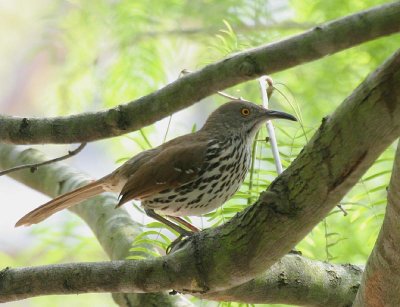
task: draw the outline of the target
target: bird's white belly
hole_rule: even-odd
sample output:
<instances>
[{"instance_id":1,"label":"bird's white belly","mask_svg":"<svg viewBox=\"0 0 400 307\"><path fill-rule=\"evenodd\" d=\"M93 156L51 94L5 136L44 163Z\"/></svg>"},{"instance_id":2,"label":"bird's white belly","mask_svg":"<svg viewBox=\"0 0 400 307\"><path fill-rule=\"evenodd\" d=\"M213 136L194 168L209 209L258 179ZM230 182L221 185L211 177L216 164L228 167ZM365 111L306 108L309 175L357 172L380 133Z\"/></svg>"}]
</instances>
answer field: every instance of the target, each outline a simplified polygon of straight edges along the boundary
<instances>
[{"instance_id":1,"label":"bird's white belly","mask_svg":"<svg viewBox=\"0 0 400 307\"><path fill-rule=\"evenodd\" d=\"M210 170L202 177L190 183L184 185L178 188L163 192L146 199L142 203L143 208L152 209L161 214L176 216L195 216L204 214L210 212L219 207L234 195L240 187L246 176L250 163L251 156L249 146L244 146L236 150L239 153L233 152L224 154L227 158L220 162L217 157L214 162L212 159L209 163L214 163L219 162L218 166ZM227 167L222 168L223 164Z\"/></svg>"}]
</instances>

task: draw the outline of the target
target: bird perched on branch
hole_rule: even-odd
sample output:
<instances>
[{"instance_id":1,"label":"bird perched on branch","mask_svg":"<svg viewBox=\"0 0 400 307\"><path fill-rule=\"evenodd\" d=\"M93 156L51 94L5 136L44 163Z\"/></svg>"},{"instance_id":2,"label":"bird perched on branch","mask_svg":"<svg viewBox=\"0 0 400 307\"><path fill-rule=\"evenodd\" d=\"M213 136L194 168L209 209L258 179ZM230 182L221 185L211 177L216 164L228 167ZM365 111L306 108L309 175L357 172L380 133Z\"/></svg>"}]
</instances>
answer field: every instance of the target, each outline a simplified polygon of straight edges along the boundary
<instances>
[{"instance_id":1,"label":"bird perched on branch","mask_svg":"<svg viewBox=\"0 0 400 307\"><path fill-rule=\"evenodd\" d=\"M102 192L115 192L120 194L118 207L131 200L139 200L147 215L167 225L182 235L187 235L191 233L170 220L176 220L192 231L199 230L184 220L180 216L202 215L219 207L236 192L244 180L249 168L251 160L251 145L255 135L263 123L270 119L280 118L296 121L295 117L287 113L269 110L244 100L236 100L224 104L215 110L208 118L205 124L199 131L178 137L155 148L140 153L130 159L110 174L98 180L54 199L32 211L17 221L16 226L37 224L57 212L75 205Z\"/></svg>"}]
</instances>

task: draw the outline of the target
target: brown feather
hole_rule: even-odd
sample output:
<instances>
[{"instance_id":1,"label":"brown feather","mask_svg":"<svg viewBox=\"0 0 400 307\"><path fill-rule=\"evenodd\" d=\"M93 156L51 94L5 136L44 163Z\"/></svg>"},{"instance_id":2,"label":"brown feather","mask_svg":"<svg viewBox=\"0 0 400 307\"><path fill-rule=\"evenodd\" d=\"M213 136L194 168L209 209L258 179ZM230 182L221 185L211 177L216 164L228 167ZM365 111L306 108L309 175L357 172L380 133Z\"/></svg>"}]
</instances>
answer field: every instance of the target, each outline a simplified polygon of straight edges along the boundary
<instances>
[{"instance_id":1,"label":"brown feather","mask_svg":"<svg viewBox=\"0 0 400 307\"><path fill-rule=\"evenodd\" d=\"M100 179L77 189L68 193L62 195L44 204L30 212L23 217L16 223L16 227L24 225L28 226L32 224L36 224L42 221L57 212L62 210L73 206L91 197L101 193L105 191L103 186L104 182L104 179Z\"/></svg>"},{"instance_id":2,"label":"brown feather","mask_svg":"<svg viewBox=\"0 0 400 307\"><path fill-rule=\"evenodd\" d=\"M126 202L133 199L142 199L148 196L159 192L163 190L176 187L184 184L196 178L201 168L204 161L204 157L207 146L207 142L201 137L195 138L191 135L192 140L184 146L180 146L180 142L173 140L174 142L164 144L161 151L155 156L142 165L129 177L120 194L121 198L117 206L120 206ZM186 141L181 139L180 141Z\"/></svg>"}]
</instances>

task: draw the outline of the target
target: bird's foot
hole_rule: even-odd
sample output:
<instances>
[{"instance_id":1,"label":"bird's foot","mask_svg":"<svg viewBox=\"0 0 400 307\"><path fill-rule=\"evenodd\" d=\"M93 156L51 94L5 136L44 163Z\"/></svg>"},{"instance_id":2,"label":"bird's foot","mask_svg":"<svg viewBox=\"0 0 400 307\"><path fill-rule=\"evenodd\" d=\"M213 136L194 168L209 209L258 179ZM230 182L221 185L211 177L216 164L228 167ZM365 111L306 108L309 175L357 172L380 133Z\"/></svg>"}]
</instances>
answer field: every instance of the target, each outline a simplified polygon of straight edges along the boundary
<instances>
[{"instance_id":1,"label":"bird's foot","mask_svg":"<svg viewBox=\"0 0 400 307\"><path fill-rule=\"evenodd\" d=\"M178 249L178 246L185 241L192 235L195 233L193 232L188 233L182 234L173 241L171 243L167 248L166 250L166 254L169 254L175 250Z\"/></svg>"}]
</instances>

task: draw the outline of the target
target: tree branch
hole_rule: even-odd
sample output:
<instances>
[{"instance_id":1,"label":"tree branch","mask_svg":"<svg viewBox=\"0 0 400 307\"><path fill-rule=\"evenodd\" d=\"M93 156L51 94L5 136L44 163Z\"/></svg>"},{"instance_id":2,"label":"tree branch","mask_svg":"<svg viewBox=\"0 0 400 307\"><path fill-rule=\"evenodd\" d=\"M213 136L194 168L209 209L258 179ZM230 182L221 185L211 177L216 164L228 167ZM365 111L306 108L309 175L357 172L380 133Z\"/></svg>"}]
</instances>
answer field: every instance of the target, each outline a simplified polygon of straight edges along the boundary
<instances>
[{"instance_id":1,"label":"tree branch","mask_svg":"<svg viewBox=\"0 0 400 307\"><path fill-rule=\"evenodd\" d=\"M135 237L142 232L142 226L132 220L126 210L122 208L115 209L115 205L118 201L115 195L109 193L91 199L70 209L82 218L91 229L108 256L113 260L125 259L129 254L129 250ZM90 178L60 163L56 163L39 168L35 173L26 170L10 174L11 177L49 196L54 197L88 183ZM121 306L143 306L150 301L157 306L190 306L177 297L171 296L166 293L138 294L128 294L114 293L113 296L115 301ZM40 163L48 160L40 151L32 149L23 150L17 147L0 143L0 167L5 168L10 168L16 165L25 164ZM2 293L2 284L0 281L0 293Z\"/></svg>"},{"instance_id":2,"label":"tree branch","mask_svg":"<svg viewBox=\"0 0 400 307\"><path fill-rule=\"evenodd\" d=\"M400 252L400 226L399 228L400 220L400 143L397 149L387 196L388 202L384 221L376 243L367 263L366 269L363 276L362 282L355 301L354 307L362 306L366 307L381 306L400 306L400 260L399 256Z\"/></svg>"},{"instance_id":3,"label":"tree branch","mask_svg":"<svg viewBox=\"0 0 400 307\"><path fill-rule=\"evenodd\" d=\"M243 285L224 292L207 294L198 296L209 299L220 301L242 301L248 303L284 303L317 306L345 306L351 304L357 292L362 272L361 268L350 265L335 265L317 261L313 261L297 255L287 255L262 276ZM6 268L0 272L0 302L6 302L36 295L57 294L72 294L106 292L111 292L116 289L123 292L145 292L147 287L156 288L159 283L156 279L150 285L142 279L145 275L142 269L151 274L154 268L152 261L147 261L148 266L144 269L138 261L112 261L110 262L99 262L64 264L15 269ZM164 288L169 276L160 276L160 281Z\"/></svg>"},{"instance_id":4,"label":"tree branch","mask_svg":"<svg viewBox=\"0 0 400 307\"><path fill-rule=\"evenodd\" d=\"M208 299L220 301L231 301L255 304L291 304L301 306L315 306L328 307L351 306L360 284L361 275L363 271L361 267L349 264L341 265L312 260L296 255L287 255L281 259L268 270L260 276L244 284L225 291L211 293L197 296Z\"/></svg>"},{"instance_id":5,"label":"tree branch","mask_svg":"<svg viewBox=\"0 0 400 307\"><path fill-rule=\"evenodd\" d=\"M24 118L5 116L0 116L0 140L4 142L18 144L55 143L81 143L116 136L139 129L144 126L151 124L216 92L262 75L284 70L306 62L316 60L326 55L335 53L373 39L400 31L400 2L389 3L321 25L303 33L278 42L242 52L231 56L219 62L209 65L198 71L185 76L155 92L126 104L104 111L52 118Z\"/></svg>"},{"instance_id":6,"label":"tree branch","mask_svg":"<svg viewBox=\"0 0 400 307\"><path fill-rule=\"evenodd\" d=\"M76 278L82 279L96 291L123 292L127 291L148 292L160 291L173 288L181 292L206 294L222 291L247 282L269 268L299 242L339 201L361 177L388 145L389 146L400 134L400 51L398 51L365 80L342 104L330 117L324 119L319 129L291 166L277 178L252 206L248 207L222 226L197 233L178 244L173 252L166 256L153 259L137 261L120 261L108 263L94 263L90 271L79 271L88 269L87 264L72 264L53 266L54 271L48 275L50 285L41 294L55 294L61 291L54 276L58 270L67 274L63 280L63 292L78 293ZM14 288L9 293L5 286L10 284L14 287L20 282L20 288L25 290L24 279L13 279L33 272L46 274L46 267L6 270L0 277L3 298L24 298L40 294L37 292L18 291ZM115 277L114 287L110 283L110 275ZM104 265L108 265L108 270L104 271Z\"/></svg>"}]
</instances>

